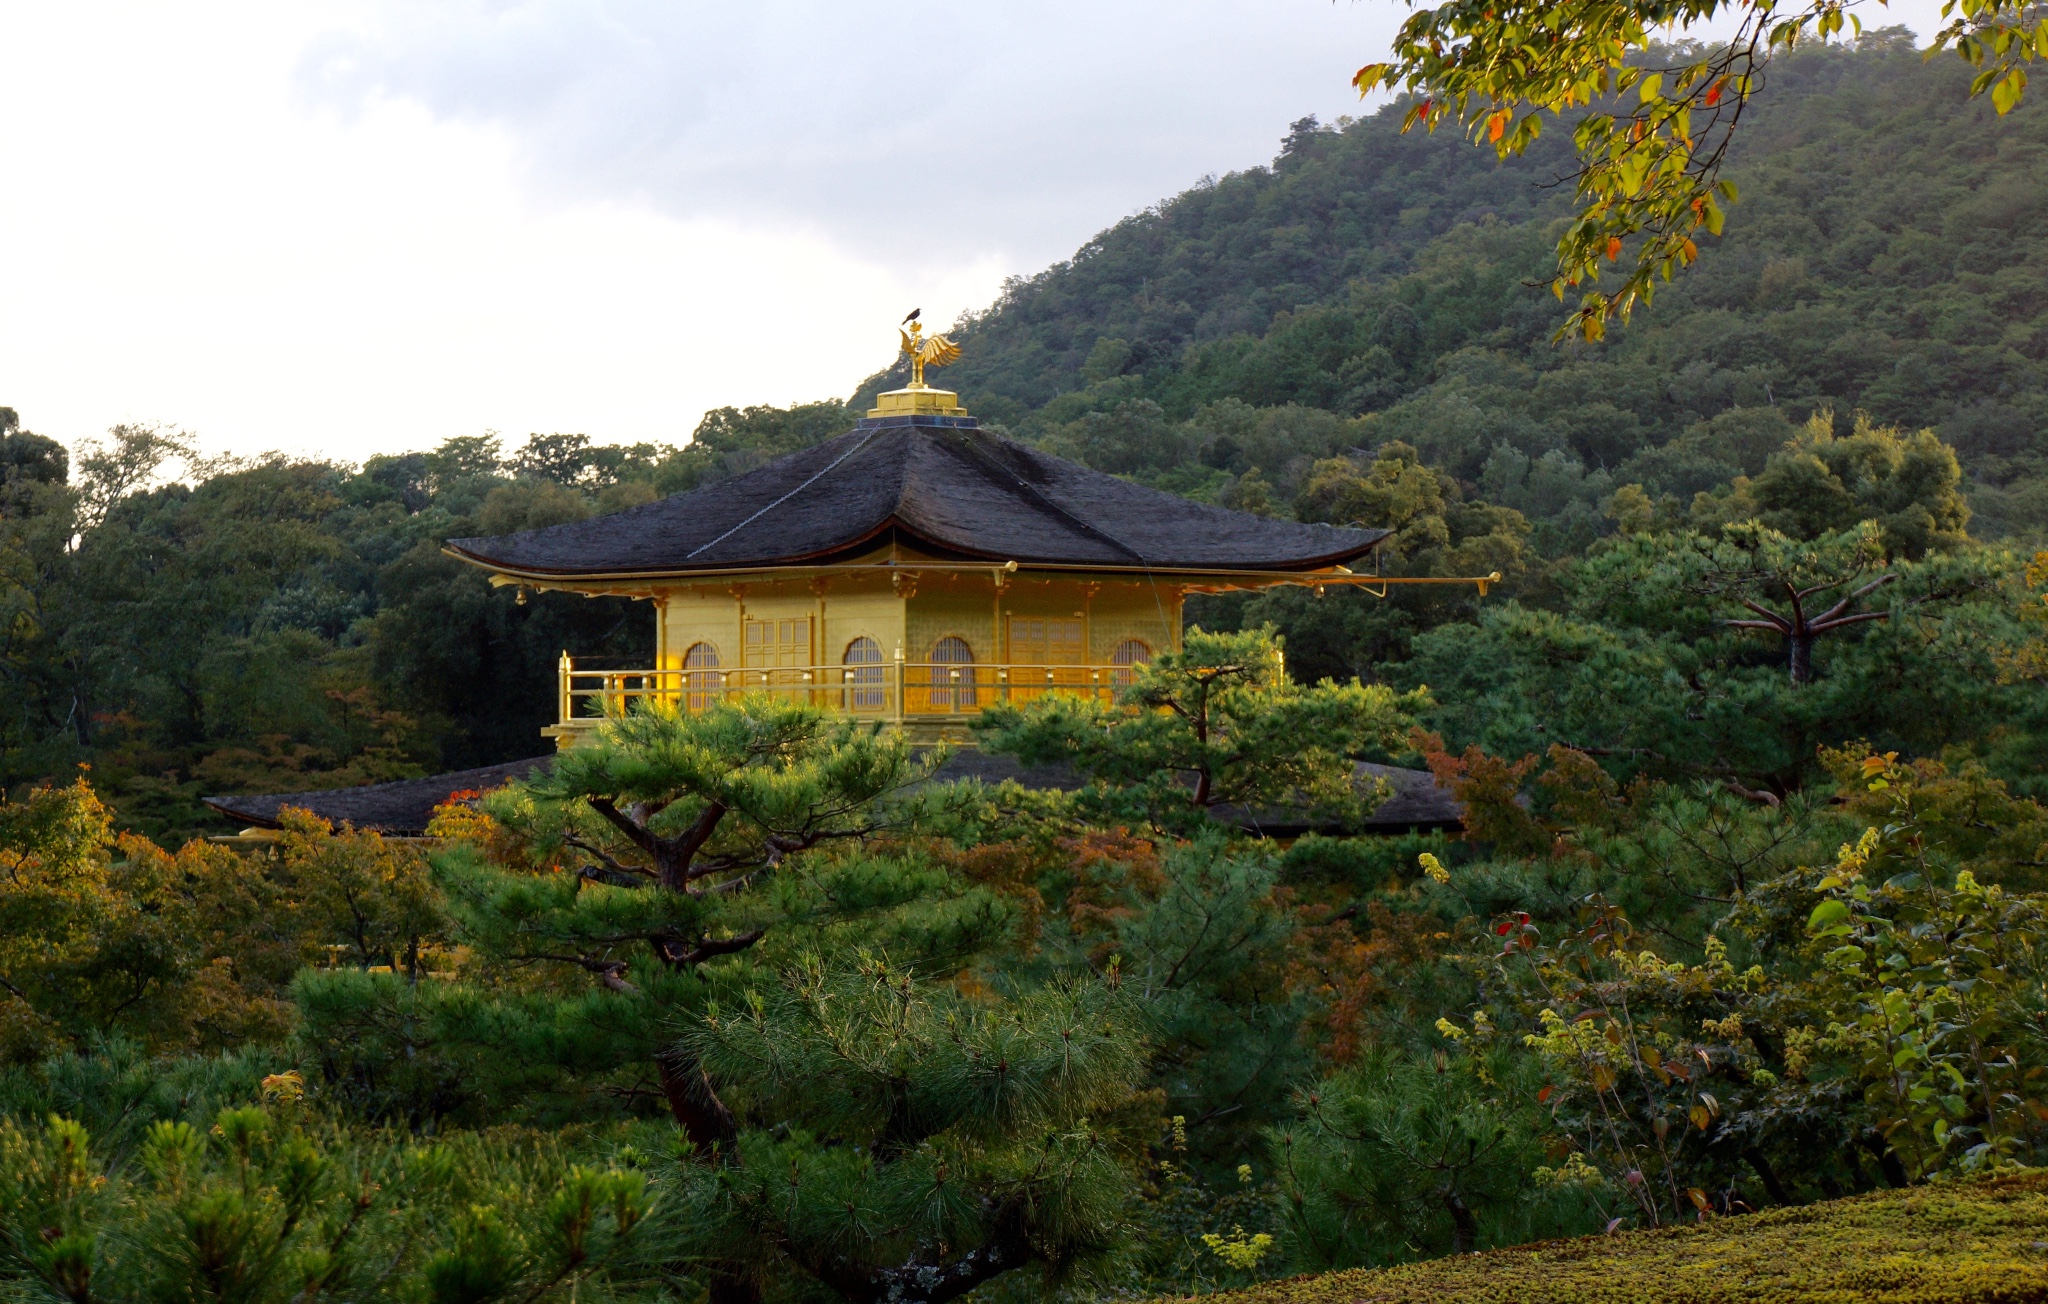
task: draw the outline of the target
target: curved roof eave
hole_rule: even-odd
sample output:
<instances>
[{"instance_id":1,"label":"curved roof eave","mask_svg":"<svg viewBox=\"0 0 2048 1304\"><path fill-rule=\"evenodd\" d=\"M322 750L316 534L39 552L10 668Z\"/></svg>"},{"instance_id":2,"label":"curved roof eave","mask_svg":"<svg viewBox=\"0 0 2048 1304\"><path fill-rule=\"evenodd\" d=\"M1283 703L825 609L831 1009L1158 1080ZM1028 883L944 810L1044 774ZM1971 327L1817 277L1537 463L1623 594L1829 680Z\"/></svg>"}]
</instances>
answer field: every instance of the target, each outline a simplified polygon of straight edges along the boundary
<instances>
[{"instance_id":1,"label":"curved roof eave","mask_svg":"<svg viewBox=\"0 0 2048 1304\"><path fill-rule=\"evenodd\" d=\"M614 514L501 536L448 539L449 554L516 579L629 582L816 566L846 556L887 532L957 557L1072 571L1208 575L1314 571L1365 555L1385 533L1275 520L1188 499L1095 470L986 431L864 422L844 435L719 482Z\"/></svg>"},{"instance_id":2,"label":"curved roof eave","mask_svg":"<svg viewBox=\"0 0 2048 1304\"><path fill-rule=\"evenodd\" d=\"M1350 562L1375 550L1393 532L1375 529L1370 540L1315 557L1241 566L1116 560L1060 561L994 554L952 541L934 538L893 517L880 526L832 548L745 563L707 563L701 566L603 569L546 567L520 564L493 558L450 541L442 546L442 553L500 575L537 580L641 581L742 574L832 564L854 567L870 565L876 569L916 569L918 560L906 559L868 563L834 563L824 560L845 555L895 528L926 547L969 561L1000 565L1013 562L1021 569L1078 572L1126 571L1140 575L1245 576L1264 574L1310 574Z\"/></svg>"}]
</instances>

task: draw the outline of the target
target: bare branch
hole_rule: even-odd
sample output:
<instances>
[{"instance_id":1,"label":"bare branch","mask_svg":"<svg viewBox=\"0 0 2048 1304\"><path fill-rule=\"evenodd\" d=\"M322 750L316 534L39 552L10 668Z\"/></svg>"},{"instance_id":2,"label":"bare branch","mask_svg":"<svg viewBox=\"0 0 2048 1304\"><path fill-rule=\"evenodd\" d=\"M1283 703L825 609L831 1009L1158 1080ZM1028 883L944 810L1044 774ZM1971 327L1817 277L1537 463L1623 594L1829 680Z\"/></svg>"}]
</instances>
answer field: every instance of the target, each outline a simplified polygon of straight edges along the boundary
<instances>
[{"instance_id":1,"label":"bare branch","mask_svg":"<svg viewBox=\"0 0 2048 1304\"><path fill-rule=\"evenodd\" d=\"M1771 622L1771 626L1783 633L1790 634L1793 628L1792 622L1747 597L1739 599L1742 605Z\"/></svg>"},{"instance_id":2,"label":"bare branch","mask_svg":"<svg viewBox=\"0 0 2048 1304\"><path fill-rule=\"evenodd\" d=\"M1827 623L1839 617L1856 601L1895 579L1897 575L1887 574L1847 595L1833 607L1813 619L1810 626L1816 629L1824 627Z\"/></svg>"},{"instance_id":3,"label":"bare branch","mask_svg":"<svg viewBox=\"0 0 2048 1304\"><path fill-rule=\"evenodd\" d=\"M588 806L624 835L630 841L651 855L658 855L660 839L619 811L612 798L601 796L586 796L584 800Z\"/></svg>"},{"instance_id":4,"label":"bare branch","mask_svg":"<svg viewBox=\"0 0 2048 1304\"><path fill-rule=\"evenodd\" d=\"M1859 622L1888 620L1891 612L1866 612L1843 617L1824 623L1817 623L1808 627L1811 633L1818 634Z\"/></svg>"},{"instance_id":5,"label":"bare branch","mask_svg":"<svg viewBox=\"0 0 2048 1304\"><path fill-rule=\"evenodd\" d=\"M1752 789L1745 787L1733 778L1725 778L1722 785L1732 793L1749 801L1776 809L1782 805L1781 800L1777 795L1766 790Z\"/></svg>"},{"instance_id":6,"label":"bare branch","mask_svg":"<svg viewBox=\"0 0 2048 1304\"><path fill-rule=\"evenodd\" d=\"M687 869L698 853L711 837L720 821L729 810L724 802L715 799L708 802L687 833L670 843L671 867L684 871L680 881L664 885L680 888L688 882Z\"/></svg>"}]
</instances>

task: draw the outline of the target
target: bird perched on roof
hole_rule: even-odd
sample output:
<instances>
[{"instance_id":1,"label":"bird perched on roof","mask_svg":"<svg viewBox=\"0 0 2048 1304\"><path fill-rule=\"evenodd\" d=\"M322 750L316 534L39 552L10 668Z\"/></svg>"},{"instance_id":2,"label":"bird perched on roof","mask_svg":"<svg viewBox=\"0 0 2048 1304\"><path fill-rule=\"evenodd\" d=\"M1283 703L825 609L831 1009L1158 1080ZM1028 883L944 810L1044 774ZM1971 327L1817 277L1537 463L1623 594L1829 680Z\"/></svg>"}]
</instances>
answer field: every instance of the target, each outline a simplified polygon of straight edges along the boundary
<instances>
[{"instance_id":1,"label":"bird perched on roof","mask_svg":"<svg viewBox=\"0 0 2048 1304\"><path fill-rule=\"evenodd\" d=\"M914 308L902 321L899 325L905 325L917 321L921 314L921 308Z\"/></svg>"}]
</instances>

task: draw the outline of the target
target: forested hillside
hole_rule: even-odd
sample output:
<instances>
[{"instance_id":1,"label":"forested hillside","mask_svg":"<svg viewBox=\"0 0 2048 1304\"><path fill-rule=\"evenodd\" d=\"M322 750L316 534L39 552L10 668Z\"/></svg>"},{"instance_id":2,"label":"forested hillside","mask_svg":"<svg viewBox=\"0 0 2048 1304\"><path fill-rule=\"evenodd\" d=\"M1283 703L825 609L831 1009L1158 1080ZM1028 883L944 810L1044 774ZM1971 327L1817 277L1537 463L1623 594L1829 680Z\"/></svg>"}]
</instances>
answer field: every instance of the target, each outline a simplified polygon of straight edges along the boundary
<instances>
[{"instance_id":1,"label":"forested hillside","mask_svg":"<svg viewBox=\"0 0 2048 1304\"><path fill-rule=\"evenodd\" d=\"M2048 231L2048 125L2031 106L2003 119L1967 95L1968 71L1950 59L1928 63L1898 28L1866 36L1856 50L1817 49L1774 63L1727 169L1743 196L1703 260L1604 345L1558 347L1549 338L1565 309L1538 288L1571 187L1553 185L1568 157L1560 130L1507 166L1454 134L1400 136L1397 108L1329 129L1298 123L1272 166L1211 181L1105 231L1064 264L1010 284L996 304L962 323L963 359L946 377L981 413L1021 431L1109 445L1134 473L1193 465L1290 477L1286 461L1400 438L1491 497L1549 518L1632 481L1681 498L1761 467L1771 410L1794 425L1821 407L1936 433L1957 448L1970 472L1980 534L2038 528L2048 517L2033 484L2048 435L2043 247ZM1370 421L1299 445L1247 448L1229 418L1207 409L1232 400L1261 408L1296 404ZM1091 413L1116 420L1076 428Z\"/></svg>"}]
</instances>

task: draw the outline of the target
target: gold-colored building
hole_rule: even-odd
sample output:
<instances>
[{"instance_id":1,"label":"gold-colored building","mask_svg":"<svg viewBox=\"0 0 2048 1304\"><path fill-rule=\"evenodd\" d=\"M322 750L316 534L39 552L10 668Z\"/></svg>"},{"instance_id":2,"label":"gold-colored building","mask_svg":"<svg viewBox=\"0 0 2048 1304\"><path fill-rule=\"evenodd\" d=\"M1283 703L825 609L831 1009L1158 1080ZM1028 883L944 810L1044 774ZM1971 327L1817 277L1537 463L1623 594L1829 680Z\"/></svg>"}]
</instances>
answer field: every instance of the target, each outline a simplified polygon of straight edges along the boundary
<instances>
[{"instance_id":1,"label":"gold-colored building","mask_svg":"<svg viewBox=\"0 0 2048 1304\"><path fill-rule=\"evenodd\" d=\"M882 395L867 417L841 436L731 479L611 516L507 536L449 540L447 552L490 571L496 584L645 599L655 607L655 641L642 665L620 668L587 664L565 650L559 669L559 721L546 731L563 745L633 698L655 695L692 709L737 694L768 691L887 721L923 739L962 738L965 724L993 702L1027 700L1051 691L1106 694L1159 651L1178 648L1187 593L1357 580L1347 565L1370 552L1386 532L1287 523L1189 501L1080 466L979 428L951 392L923 386L920 374L911 387ZM906 332L914 363L932 361L935 343Z\"/></svg>"},{"instance_id":2,"label":"gold-colored building","mask_svg":"<svg viewBox=\"0 0 2048 1304\"><path fill-rule=\"evenodd\" d=\"M613 710L650 696L698 710L723 698L766 690L890 724L920 741L967 740L965 726L990 705L1058 692L1106 695L1156 653L1179 648L1185 595L1283 585L1359 585L1384 596L1386 583L1475 583L1482 594L1498 575L1467 580L1381 579L1354 573L1347 564L1369 554L1388 532L1292 524L1222 509L1134 485L982 430L951 393L924 385L922 370L957 358L957 346L910 328L902 341L912 361L912 385L886 394L847 434L732 479L616 515L508 536L449 540L448 553L491 571L494 584L644 599L656 609L655 640L642 663L621 669L580 662L567 650L560 663L558 721L542 731L565 747ZM396 836L420 836L451 795L489 789L549 768L553 753L453 773L347 789L205 798L259 845L289 807ZM1395 793L1358 832L1461 828L1462 808L1428 773L1360 763L1358 770L1389 782ZM954 753L941 777L1007 778L1062 787L1073 775L1033 774L970 748ZM1218 817L1266 836L1292 836L1320 825L1284 811L1218 811Z\"/></svg>"}]
</instances>

